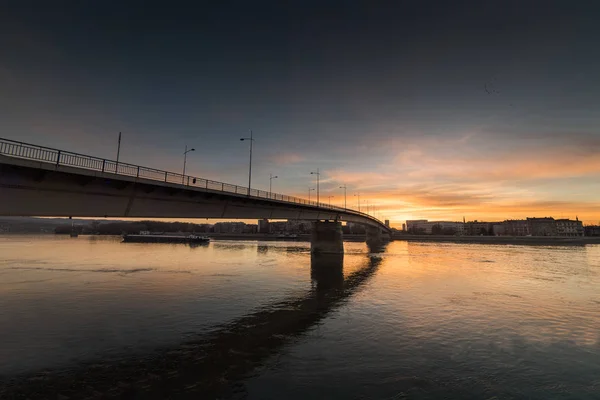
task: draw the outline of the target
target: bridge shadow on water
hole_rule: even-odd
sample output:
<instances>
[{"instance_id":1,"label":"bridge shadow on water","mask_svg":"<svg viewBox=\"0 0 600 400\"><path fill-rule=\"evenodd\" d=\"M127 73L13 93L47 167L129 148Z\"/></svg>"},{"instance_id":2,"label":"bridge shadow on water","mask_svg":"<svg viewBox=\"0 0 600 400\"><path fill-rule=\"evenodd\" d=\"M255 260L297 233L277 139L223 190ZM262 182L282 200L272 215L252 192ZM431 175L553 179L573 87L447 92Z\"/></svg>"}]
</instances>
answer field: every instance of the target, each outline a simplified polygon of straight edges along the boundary
<instances>
[{"instance_id":1,"label":"bridge shadow on water","mask_svg":"<svg viewBox=\"0 0 600 400\"><path fill-rule=\"evenodd\" d=\"M205 335L200 335L175 347L161 349L149 355L126 359L119 362L87 364L73 370L20 377L7 382L0 382L0 399L44 399L48 398L77 399L89 398L154 399L174 398L178 399L217 398L244 395L243 379L248 376L257 368L265 364L270 356L277 354L285 345L303 335L341 305L377 272L381 259L372 253L383 251L383 248L370 248L370 253L364 257L364 266L344 277L343 269L343 256L333 255L311 256L311 274L312 288L305 295L270 304L220 327Z\"/></svg>"}]
</instances>

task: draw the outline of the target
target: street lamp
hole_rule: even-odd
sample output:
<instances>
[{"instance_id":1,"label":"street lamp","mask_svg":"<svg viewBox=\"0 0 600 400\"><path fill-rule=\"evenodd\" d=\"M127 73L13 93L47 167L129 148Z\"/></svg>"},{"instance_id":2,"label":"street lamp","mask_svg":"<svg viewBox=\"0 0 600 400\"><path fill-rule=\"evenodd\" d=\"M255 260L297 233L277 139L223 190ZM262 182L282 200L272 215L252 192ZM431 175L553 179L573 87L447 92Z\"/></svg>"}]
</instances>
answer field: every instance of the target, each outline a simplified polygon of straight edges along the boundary
<instances>
[{"instance_id":1,"label":"street lamp","mask_svg":"<svg viewBox=\"0 0 600 400\"><path fill-rule=\"evenodd\" d=\"M329 206L331 207L331 198L335 197L331 195L329 196L328 197Z\"/></svg>"},{"instance_id":2,"label":"street lamp","mask_svg":"<svg viewBox=\"0 0 600 400\"><path fill-rule=\"evenodd\" d=\"M249 177L248 192L248 196L250 196L251 184L252 163L252 157L253 143L254 139L253 138L253 133L251 129L250 133L250 137L242 138L240 138L240 141L249 140L250 142L250 150L249 169Z\"/></svg>"},{"instance_id":3,"label":"street lamp","mask_svg":"<svg viewBox=\"0 0 600 400\"><path fill-rule=\"evenodd\" d=\"M182 184L184 183L186 166L187 153L195 150L196 149L192 148L188 150L187 145L185 147L184 156L184 160L182 178Z\"/></svg>"},{"instance_id":4,"label":"street lamp","mask_svg":"<svg viewBox=\"0 0 600 400\"><path fill-rule=\"evenodd\" d=\"M311 191L313 191L316 189L312 188L309 187L308 190L308 199L310 203L310 199Z\"/></svg>"},{"instance_id":5,"label":"street lamp","mask_svg":"<svg viewBox=\"0 0 600 400\"><path fill-rule=\"evenodd\" d=\"M353 195L356 196L358 199L358 210L360 213L360 193L357 193Z\"/></svg>"},{"instance_id":6,"label":"street lamp","mask_svg":"<svg viewBox=\"0 0 600 400\"><path fill-rule=\"evenodd\" d=\"M317 184L316 188L317 196L317 206L319 202L319 187L320 173L318 167L316 172L310 172L311 175L316 175L317 179Z\"/></svg>"},{"instance_id":7,"label":"street lamp","mask_svg":"<svg viewBox=\"0 0 600 400\"><path fill-rule=\"evenodd\" d=\"M269 197L271 197L272 189L272 180L278 178L278 176L274 176L271 174L270 173L270 178L269 193Z\"/></svg>"},{"instance_id":8,"label":"street lamp","mask_svg":"<svg viewBox=\"0 0 600 400\"><path fill-rule=\"evenodd\" d=\"M344 186L340 186L339 188L343 188L344 190L344 208L347 209L346 194L347 189L346 185L342 185Z\"/></svg>"}]
</instances>

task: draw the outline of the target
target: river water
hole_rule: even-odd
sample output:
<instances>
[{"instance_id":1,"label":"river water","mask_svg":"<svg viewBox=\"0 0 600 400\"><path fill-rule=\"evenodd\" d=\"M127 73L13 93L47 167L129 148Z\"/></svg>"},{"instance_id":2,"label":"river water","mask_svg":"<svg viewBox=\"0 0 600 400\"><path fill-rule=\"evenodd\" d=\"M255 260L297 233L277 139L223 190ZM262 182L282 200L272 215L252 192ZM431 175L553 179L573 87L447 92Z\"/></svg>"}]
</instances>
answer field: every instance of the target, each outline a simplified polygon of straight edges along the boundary
<instances>
[{"instance_id":1,"label":"river water","mask_svg":"<svg viewBox=\"0 0 600 400\"><path fill-rule=\"evenodd\" d=\"M312 258L305 242L214 241L204 246L120 243L120 237L0 236L0 398L57 398L80 398L103 394L136 398L362 399L467 398L600 399L600 245L574 246L538 246L392 242L382 249L368 249L364 243L346 243L344 258Z\"/></svg>"}]
</instances>

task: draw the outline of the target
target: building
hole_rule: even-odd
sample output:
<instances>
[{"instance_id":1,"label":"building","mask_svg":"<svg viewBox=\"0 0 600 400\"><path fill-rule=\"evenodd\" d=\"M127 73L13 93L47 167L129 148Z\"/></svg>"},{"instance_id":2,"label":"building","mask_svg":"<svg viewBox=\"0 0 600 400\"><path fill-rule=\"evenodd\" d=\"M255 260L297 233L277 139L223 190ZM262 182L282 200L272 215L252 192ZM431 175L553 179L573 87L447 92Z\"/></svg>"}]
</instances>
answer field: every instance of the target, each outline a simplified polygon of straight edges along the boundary
<instances>
[{"instance_id":1,"label":"building","mask_svg":"<svg viewBox=\"0 0 600 400\"><path fill-rule=\"evenodd\" d=\"M422 228L420 228L420 224L426 223L429 221L425 220L406 220L406 229L408 233L416 234L417 233L421 233L418 231Z\"/></svg>"},{"instance_id":2,"label":"building","mask_svg":"<svg viewBox=\"0 0 600 400\"><path fill-rule=\"evenodd\" d=\"M504 228L504 234L510 236L526 236L530 235L529 224L527 220L507 220L503 222Z\"/></svg>"},{"instance_id":3,"label":"building","mask_svg":"<svg viewBox=\"0 0 600 400\"><path fill-rule=\"evenodd\" d=\"M406 223L403 223L402 226L402 231L405 232L406 232L407 228L406 227Z\"/></svg>"},{"instance_id":4,"label":"building","mask_svg":"<svg viewBox=\"0 0 600 400\"><path fill-rule=\"evenodd\" d=\"M248 230L246 230L246 224L242 222L221 222L214 224L214 233L243 233Z\"/></svg>"},{"instance_id":5,"label":"building","mask_svg":"<svg viewBox=\"0 0 600 400\"><path fill-rule=\"evenodd\" d=\"M300 234L305 233L310 233L312 229L312 222L305 220L287 220L284 229L286 233Z\"/></svg>"},{"instance_id":6,"label":"building","mask_svg":"<svg viewBox=\"0 0 600 400\"><path fill-rule=\"evenodd\" d=\"M353 234L365 234L366 230L364 226L360 224L349 222L347 222L345 228L346 226L346 230L342 229L344 233Z\"/></svg>"},{"instance_id":7,"label":"building","mask_svg":"<svg viewBox=\"0 0 600 400\"><path fill-rule=\"evenodd\" d=\"M268 233L279 234L299 234L310 233L312 229L312 222L305 220L289 220L283 221L269 222L269 229ZM262 229L260 232L263 233Z\"/></svg>"},{"instance_id":8,"label":"building","mask_svg":"<svg viewBox=\"0 0 600 400\"><path fill-rule=\"evenodd\" d=\"M464 222L464 234L469 236L473 236L490 235L494 234L491 222L485 222L474 220L475 221Z\"/></svg>"},{"instance_id":9,"label":"building","mask_svg":"<svg viewBox=\"0 0 600 400\"><path fill-rule=\"evenodd\" d=\"M390 223L389 219L386 219L385 222L385 226L389 228L390 227Z\"/></svg>"},{"instance_id":10,"label":"building","mask_svg":"<svg viewBox=\"0 0 600 400\"><path fill-rule=\"evenodd\" d=\"M245 233L249 233L254 234L258 233L258 225L256 224L246 224L244 227L242 232Z\"/></svg>"},{"instance_id":11,"label":"building","mask_svg":"<svg viewBox=\"0 0 600 400\"><path fill-rule=\"evenodd\" d=\"M493 223L492 226L492 232L494 236L501 236L506 234L505 227L504 223Z\"/></svg>"},{"instance_id":12,"label":"building","mask_svg":"<svg viewBox=\"0 0 600 400\"><path fill-rule=\"evenodd\" d=\"M562 219L558 219L555 221L556 225L556 236L584 236L584 228L582 222L576 218L576 220Z\"/></svg>"},{"instance_id":13,"label":"building","mask_svg":"<svg viewBox=\"0 0 600 400\"><path fill-rule=\"evenodd\" d=\"M408 232L414 234L433 234L456 235L462 235L464 232L464 222L444 221L413 220L408 220L406 221Z\"/></svg>"},{"instance_id":14,"label":"building","mask_svg":"<svg viewBox=\"0 0 600 400\"><path fill-rule=\"evenodd\" d=\"M530 234L533 236L557 236L557 229L556 220L551 217L544 217L542 218L527 218Z\"/></svg>"},{"instance_id":15,"label":"building","mask_svg":"<svg viewBox=\"0 0 600 400\"><path fill-rule=\"evenodd\" d=\"M435 232L439 234L450 235L464 235L464 222L446 221L433 221L428 224L433 224L430 229L431 229L430 234Z\"/></svg>"},{"instance_id":16,"label":"building","mask_svg":"<svg viewBox=\"0 0 600 400\"><path fill-rule=\"evenodd\" d=\"M270 224L268 219L260 219L262 220L258 220L258 232L261 233L270 233Z\"/></svg>"},{"instance_id":17,"label":"building","mask_svg":"<svg viewBox=\"0 0 600 400\"><path fill-rule=\"evenodd\" d=\"M592 225L588 226L585 226L584 229L585 236L600 236L600 225Z\"/></svg>"}]
</instances>

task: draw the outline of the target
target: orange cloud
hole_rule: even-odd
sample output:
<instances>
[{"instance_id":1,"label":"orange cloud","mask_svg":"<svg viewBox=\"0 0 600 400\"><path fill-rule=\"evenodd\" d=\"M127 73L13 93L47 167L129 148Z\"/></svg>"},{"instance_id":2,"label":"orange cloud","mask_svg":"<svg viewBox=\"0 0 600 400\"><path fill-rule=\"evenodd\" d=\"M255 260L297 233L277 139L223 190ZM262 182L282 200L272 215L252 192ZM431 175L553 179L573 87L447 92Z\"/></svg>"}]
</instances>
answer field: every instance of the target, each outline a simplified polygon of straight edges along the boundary
<instances>
[{"instance_id":1,"label":"orange cloud","mask_svg":"<svg viewBox=\"0 0 600 400\"><path fill-rule=\"evenodd\" d=\"M546 141L533 134L520 144L510 148L496 142L496 148L487 145L482 135L470 134L457 139L426 139L407 142L388 164L384 162L360 172L353 172L341 169L327 172L332 181L345 183L364 198L384 217L391 219L392 223L399 225L406 219L421 218L462 220L463 216L469 219L500 220L530 216L578 217L589 223L597 223L600 219L600 206L596 199L600 198L600 186L594 178L600 174L600 140L591 135L578 136L571 144L567 136L552 136ZM356 209L356 198L347 203Z\"/></svg>"},{"instance_id":2,"label":"orange cloud","mask_svg":"<svg viewBox=\"0 0 600 400\"><path fill-rule=\"evenodd\" d=\"M270 161L278 165L283 165L296 164L301 162L305 160L305 158L297 154L293 153L280 153L270 158Z\"/></svg>"}]
</instances>

